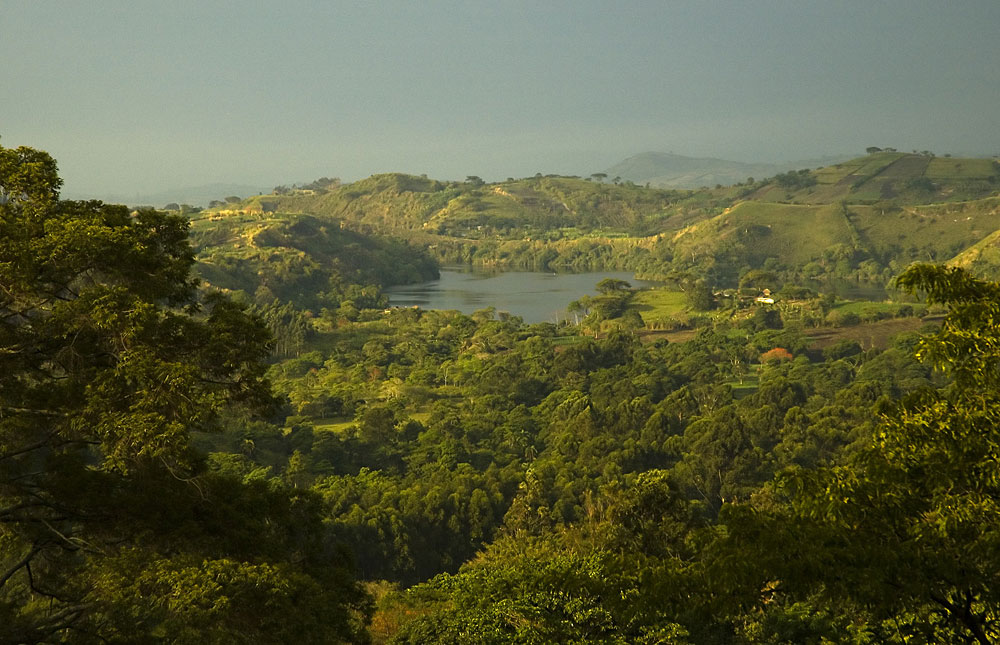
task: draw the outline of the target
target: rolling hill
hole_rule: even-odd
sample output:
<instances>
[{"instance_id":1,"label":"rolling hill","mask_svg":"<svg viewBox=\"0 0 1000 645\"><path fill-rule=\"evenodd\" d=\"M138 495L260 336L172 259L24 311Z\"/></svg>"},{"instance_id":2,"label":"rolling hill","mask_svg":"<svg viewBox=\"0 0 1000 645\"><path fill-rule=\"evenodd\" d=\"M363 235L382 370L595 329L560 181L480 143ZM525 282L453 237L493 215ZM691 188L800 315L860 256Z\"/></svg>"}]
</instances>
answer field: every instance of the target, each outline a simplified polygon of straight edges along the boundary
<instances>
[{"instance_id":1,"label":"rolling hill","mask_svg":"<svg viewBox=\"0 0 1000 645\"><path fill-rule=\"evenodd\" d=\"M650 277L684 272L708 278L717 285L733 285L746 270L765 268L789 280L850 279L885 283L912 261L952 261L982 268L998 265L995 233L1000 227L1000 163L989 159L948 158L890 152L880 152L813 170L790 171L742 185L694 191L644 188L629 182L611 184L574 177L540 176L489 184L480 181L448 182L401 174L378 175L328 191L297 190L285 195L263 195L207 212L210 218L272 218L277 213L301 213L349 230L403 238L427 250L441 261L478 263L509 267L581 270L607 268L637 270Z\"/></svg>"},{"instance_id":2,"label":"rolling hill","mask_svg":"<svg viewBox=\"0 0 1000 645\"><path fill-rule=\"evenodd\" d=\"M261 303L276 298L300 302L312 307L336 306L342 294L339 289L346 284L377 285L383 286L430 280L438 276L436 263L423 251L400 240L368 235L344 229L330 219L298 214L238 215L199 214L191 222L191 238L196 254L195 274L205 283L220 290L231 292L239 291Z\"/></svg>"},{"instance_id":3,"label":"rolling hill","mask_svg":"<svg viewBox=\"0 0 1000 645\"><path fill-rule=\"evenodd\" d=\"M565 228L609 228L626 231L649 220L661 217L689 196L686 192L648 189L633 185L612 185L559 176L535 177L493 184L466 182L445 182L409 175L394 173L373 176L328 192L296 191L289 195L270 195L253 197L237 205L215 209L222 212L301 212L319 214L345 220L361 230L425 239L429 236L483 238L534 235Z\"/></svg>"}]
</instances>

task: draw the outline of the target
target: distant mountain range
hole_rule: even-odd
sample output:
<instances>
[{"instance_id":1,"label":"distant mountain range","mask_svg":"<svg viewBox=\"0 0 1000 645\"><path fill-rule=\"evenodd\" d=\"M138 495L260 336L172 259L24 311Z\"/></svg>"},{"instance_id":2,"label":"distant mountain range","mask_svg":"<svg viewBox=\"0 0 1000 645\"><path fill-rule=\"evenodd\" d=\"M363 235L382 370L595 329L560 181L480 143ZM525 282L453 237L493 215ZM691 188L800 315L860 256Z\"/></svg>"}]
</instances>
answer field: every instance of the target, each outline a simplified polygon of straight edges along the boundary
<instances>
[{"instance_id":1,"label":"distant mountain range","mask_svg":"<svg viewBox=\"0 0 1000 645\"><path fill-rule=\"evenodd\" d=\"M619 178L638 184L664 188L688 188L711 187L718 184L729 185L744 182L751 177L758 180L794 169L811 168L826 166L851 159L850 155L834 156L777 164L740 162L711 158L699 158L660 152L645 152L628 158L606 170L608 178Z\"/></svg>"},{"instance_id":2,"label":"distant mountain range","mask_svg":"<svg viewBox=\"0 0 1000 645\"><path fill-rule=\"evenodd\" d=\"M238 196L243 198L264 193L270 193L273 188L253 185L225 183L213 183L204 185L164 190L156 193L126 195L122 194L66 193L63 197L69 199L98 199L111 203L122 203L132 206L152 206L160 208L169 203L185 204L204 207L212 200L222 200L228 196Z\"/></svg>"}]
</instances>

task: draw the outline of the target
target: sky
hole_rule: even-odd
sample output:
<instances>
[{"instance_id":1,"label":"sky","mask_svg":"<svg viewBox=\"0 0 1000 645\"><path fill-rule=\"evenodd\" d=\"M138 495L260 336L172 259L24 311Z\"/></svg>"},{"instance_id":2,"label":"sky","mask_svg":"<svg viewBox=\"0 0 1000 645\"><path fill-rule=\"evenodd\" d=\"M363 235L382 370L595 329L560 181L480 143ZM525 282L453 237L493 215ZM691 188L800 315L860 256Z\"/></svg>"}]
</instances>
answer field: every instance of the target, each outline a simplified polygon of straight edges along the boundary
<instances>
[{"instance_id":1,"label":"sky","mask_svg":"<svg viewBox=\"0 0 1000 645\"><path fill-rule=\"evenodd\" d=\"M1000 3L995 0L717 1L598 2L589 0L477 2L284 0L280 2L103 0L94 3L17 0L0 0L0 146L44 149L58 160L66 196L128 195L222 182L269 186L330 176L352 181L379 172L399 171L451 180L476 175L492 180L546 173L590 175L640 152L653 151L753 162L785 162L828 155L861 154L868 145L985 156L1000 153Z\"/></svg>"}]
</instances>

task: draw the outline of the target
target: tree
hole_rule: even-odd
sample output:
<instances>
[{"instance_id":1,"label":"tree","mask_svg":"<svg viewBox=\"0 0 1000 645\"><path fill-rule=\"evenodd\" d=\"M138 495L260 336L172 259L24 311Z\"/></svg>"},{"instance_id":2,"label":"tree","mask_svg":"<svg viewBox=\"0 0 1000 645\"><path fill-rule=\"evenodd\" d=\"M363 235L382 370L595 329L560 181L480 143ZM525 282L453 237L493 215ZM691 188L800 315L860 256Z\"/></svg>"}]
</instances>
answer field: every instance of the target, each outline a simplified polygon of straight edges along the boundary
<instances>
[{"instance_id":1,"label":"tree","mask_svg":"<svg viewBox=\"0 0 1000 645\"><path fill-rule=\"evenodd\" d=\"M786 349L779 347L774 348L761 354L758 361L762 364L767 364L772 362L777 363L789 361L793 359L793 355Z\"/></svg>"},{"instance_id":2,"label":"tree","mask_svg":"<svg viewBox=\"0 0 1000 645\"><path fill-rule=\"evenodd\" d=\"M233 638L268 641L303 638L316 642L356 639L366 614L365 597L339 559L324 552L318 507L307 495L295 496L277 489L249 485L209 472L188 444L191 430L212 431L228 405L264 412L275 402L263 374L270 343L265 325L219 294L201 297L189 272L193 261L185 218L149 210L132 214L123 206L59 200L56 164L46 153L28 148L0 149L0 397L0 621L8 641L28 643L68 639L150 642L158 632L171 634L176 642L232 642Z\"/></svg>"},{"instance_id":3,"label":"tree","mask_svg":"<svg viewBox=\"0 0 1000 645\"><path fill-rule=\"evenodd\" d=\"M466 565L456 575L442 575L408 590L401 600L412 608L407 614L413 616L393 639L392 643L604 643L613 644L636 643L687 643L686 630L660 613L637 610L641 596L638 583L611 553L597 550L581 553L550 540L528 538L523 544L507 539L494 544L486 554Z\"/></svg>"},{"instance_id":4,"label":"tree","mask_svg":"<svg viewBox=\"0 0 1000 645\"><path fill-rule=\"evenodd\" d=\"M773 272L762 269L753 269L744 273L740 278L738 288L741 289L757 289L770 288L776 290L778 279L777 275Z\"/></svg>"},{"instance_id":5,"label":"tree","mask_svg":"<svg viewBox=\"0 0 1000 645\"><path fill-rule=\"evenodd\" d=\"M703 280L696 280L685 287L685 297L688 304L692 309L699 311L707 311L713 309L715 305L715 299L710 285Z\"/></svg>"},{"instance_id":6,"label":"tree","mask_svg":"<svg viewBox=\"0 0 1000 645\"><path fill-rule=\"evenodd\" d=\"M618 293L632 289L628 281L612 278L606 278L598 282L596 286L597 291L601 294L606 295Z\"/></svg>"},{"instance_id":7,"label":"tree","mask_svg":"<svg viewBox=\"0 0 1000 645\"><path fill-rule=\"evenodd\" d=\"M580 313L585 316L588 312L589 296L585 296L578 300L571 301L567 306L567 312L574 315L574 324L579 324Z\"/></svg>"},{"instance_id":8,"label":"tree","mask_svg":"<svg viewBox=\"0 0 1000 645\"><path fill-rule=\"evenodd\" d=\"M478 176L471 175L466 177L466 182L471 184L476 187L484 185L484 180Z\"/></svg>"}]
</instances>

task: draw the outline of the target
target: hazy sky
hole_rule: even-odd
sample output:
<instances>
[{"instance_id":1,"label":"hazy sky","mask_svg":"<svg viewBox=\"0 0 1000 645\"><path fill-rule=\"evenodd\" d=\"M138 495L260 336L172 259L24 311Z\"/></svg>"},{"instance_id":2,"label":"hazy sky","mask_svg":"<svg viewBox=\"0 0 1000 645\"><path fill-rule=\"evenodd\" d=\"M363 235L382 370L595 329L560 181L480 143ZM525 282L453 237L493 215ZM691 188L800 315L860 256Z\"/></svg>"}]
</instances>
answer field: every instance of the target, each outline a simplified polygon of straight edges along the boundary
<instances>
[{"instance_id":1,"label":"hazy sky","mask_svg":"<svg viewBox=\"0 0 1000 645\"><path fill-rule=\"evenodd\" d=\"M206 0L65 2L0 0L0 145L41 147L58 159L67 194L131 194L220 181L271 185L333 175L351 180L382 171L402 171L449 179L475 174L491 179L544 173L590 174L639 152L651 150L747 161L785 161L831 154L861 152L868 145L986 155L1000 152L1000 3L996 0L805 1L507 2L334 1L224 2Z\"/></svg>"}]
</instances>

